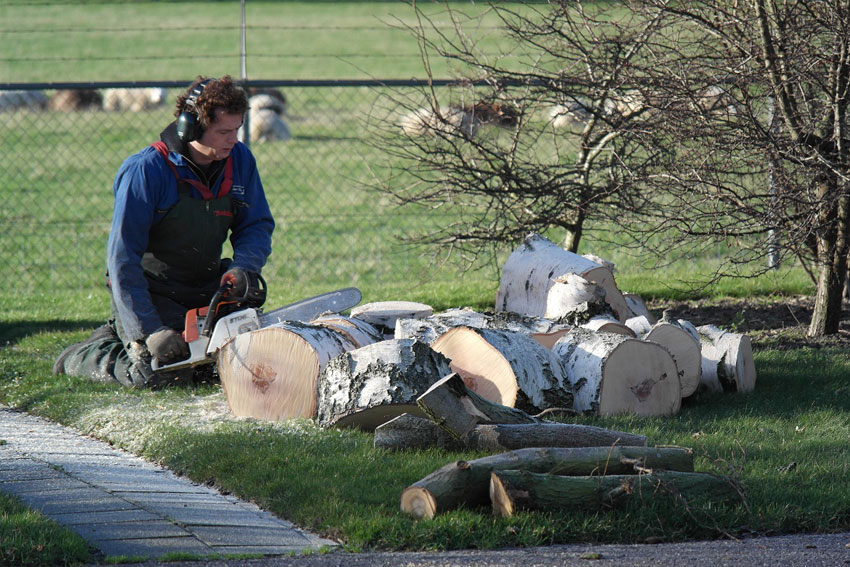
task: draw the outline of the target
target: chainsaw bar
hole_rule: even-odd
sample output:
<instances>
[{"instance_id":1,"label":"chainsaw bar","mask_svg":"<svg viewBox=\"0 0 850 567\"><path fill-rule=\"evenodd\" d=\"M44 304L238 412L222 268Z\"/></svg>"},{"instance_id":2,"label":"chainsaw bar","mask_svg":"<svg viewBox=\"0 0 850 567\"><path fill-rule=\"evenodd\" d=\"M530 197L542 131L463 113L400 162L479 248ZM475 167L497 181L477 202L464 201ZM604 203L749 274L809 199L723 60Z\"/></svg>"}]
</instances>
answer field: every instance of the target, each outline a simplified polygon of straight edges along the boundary
<instances>
[{"instance_id":1,"label":"chainsaw bar","mask_svg":"<svg viewBox=\"0 0 850 567\"><path fill-rule=\"evenodd\" d=\"M321 294L259 315L260 328L287 321L309 321L324 313L339 313L358 305L362 298L360 290L353 287L349 287Z\"/></svg>"}]
</instances>

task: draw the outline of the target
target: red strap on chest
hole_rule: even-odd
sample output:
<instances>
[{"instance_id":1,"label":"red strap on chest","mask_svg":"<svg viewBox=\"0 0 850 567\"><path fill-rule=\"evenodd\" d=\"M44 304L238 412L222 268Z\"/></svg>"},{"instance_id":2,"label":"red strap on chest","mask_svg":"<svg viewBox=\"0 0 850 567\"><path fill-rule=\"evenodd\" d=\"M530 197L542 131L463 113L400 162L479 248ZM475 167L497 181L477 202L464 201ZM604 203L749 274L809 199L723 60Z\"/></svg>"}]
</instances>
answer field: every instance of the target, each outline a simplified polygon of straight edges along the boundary
<instances>
[{"instance_id":1,"label":"red strap on chest","mask_svg":"<svg viewBox=\"0 0 850 567\"><path fill-rule=\"evenodd\" d=\"M174 163L169 158L169 152L165 142L158 141L151 144L164 159L171 169L178 182L184 182L189 184L195 188L202 196L204 200L210 200L214 198L211 190L199 180L191 179L181 178ZM224 177L220 186L218 197L226 196L230 191L233 183L232 178L232 155L229 155L226 161L224 171Z\"/></svg>"}]
</instances>

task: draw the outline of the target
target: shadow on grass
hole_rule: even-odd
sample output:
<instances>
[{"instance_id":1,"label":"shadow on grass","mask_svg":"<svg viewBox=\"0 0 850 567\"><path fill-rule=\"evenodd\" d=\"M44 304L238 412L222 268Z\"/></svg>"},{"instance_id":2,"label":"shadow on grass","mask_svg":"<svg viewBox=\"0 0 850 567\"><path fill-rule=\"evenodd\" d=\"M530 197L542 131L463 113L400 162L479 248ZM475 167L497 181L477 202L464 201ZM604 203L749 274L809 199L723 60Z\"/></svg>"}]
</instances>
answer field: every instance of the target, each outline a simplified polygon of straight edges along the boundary
<instances>
[{"instance_id":1,"label":"shadow on grass","mask_svg":"<svg viewBox=\"0 0 850 567\"><path fill-rule=\"evenodd\" d=\"M43 332L72 332L84 330L91 330L103 324L104 320L77 320L73 321L61 320L43 320L4 322L0 322L0 345L4 345L10 343L14 344L29 336Z\"/></svg>"}]
</instances>

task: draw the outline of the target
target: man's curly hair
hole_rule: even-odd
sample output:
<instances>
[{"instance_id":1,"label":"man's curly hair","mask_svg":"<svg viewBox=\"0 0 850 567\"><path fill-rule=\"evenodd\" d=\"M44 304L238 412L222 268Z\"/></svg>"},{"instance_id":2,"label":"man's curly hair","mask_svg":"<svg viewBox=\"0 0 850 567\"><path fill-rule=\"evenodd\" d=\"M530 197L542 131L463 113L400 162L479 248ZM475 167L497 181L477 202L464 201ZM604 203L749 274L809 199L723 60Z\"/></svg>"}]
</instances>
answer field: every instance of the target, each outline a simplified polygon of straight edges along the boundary
<instances>
[{"instance_id":1,"label":"man's curly hair","mask_svg":"<svg viewBox=\"0 0 850 567\"><path fill-rule=\"evenodd\" d=\"M193 113L198 116L200 126L205 129L209 126L214 118L214 109L222 108L229 114L244 114L248 109L248 98L246 92L234 83L230 75L226 75L220 78L212 79L208 77L198 76L185 92L178 96L174 116L178 117L184 111ZM193 107L186 105L191 93L201 82L210 81L204 88Z\"/></svg>"}]
</instances>

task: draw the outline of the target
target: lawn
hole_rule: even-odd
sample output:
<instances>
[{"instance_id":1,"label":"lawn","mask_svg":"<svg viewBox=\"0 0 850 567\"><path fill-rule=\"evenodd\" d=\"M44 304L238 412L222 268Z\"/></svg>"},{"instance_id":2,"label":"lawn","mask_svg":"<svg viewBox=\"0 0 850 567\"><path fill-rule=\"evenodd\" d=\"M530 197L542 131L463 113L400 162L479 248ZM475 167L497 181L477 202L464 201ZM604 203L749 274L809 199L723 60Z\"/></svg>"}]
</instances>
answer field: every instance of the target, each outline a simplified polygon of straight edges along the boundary
<instances>
[{"instance_id":1,"label":"lawn","mask_svg":"<svg viewBox=\"0 0 850 567\"><path fill-rule=\"evenodd\" d=\"M10 198L0 224L6 236L1 261L8 284L0 298L0 403L56 420L255 502L300 526L340 540L350 551L491 548L573 542L673 541L742 535L850 529L850 494L844 481L850 462L850 402L846 396L850 359L845 340L805 341L803 324L778 318L763 324L762 309L799 311L799 298L814 290L804 271L792 263L755 279L729 280L695 293L685 282L712 273L728 251L724 246L661 266L604 238L604 230L586 235L581 249L615 261L619 288L643 296L657 313L669 306L754 337L758 380L754 393L700 396L672 418L578 417L572 421L647 435L653 444L691 446L697 454L697 469L735 477L746 489L746 506L635 506L607 512L522 513L510 519L495 518L486 510L459 510L419 523L399 513L400 490L448 462L481 456L440 450L393 452L374 449L370 433L321 429L308 421L266 423L232 418L218 386L156 392L133 391L50 374L51 362L66 344L82 339L109 315L109 300L101 285L103 252L111 211L111 178L123 159L152 140L171 116L167 108L132 116L93 111L74 114L3 113L0 141L8 165L0 190ZM294 140L281 146L254 146L278 226L267 274L270 308L335 287L357 285L369 301L406 300L426 302L438 310L461 306L491 310L506 248L470 272L454 263L435 264L400 243L396 236L446 220L436 214L400 210L368 186L376 149L359 137L365 118L393 111L376 103L386 90L360 87L330 89L288 88ZM3 31L21 39L0 46L10 81L185 80L195 75L175 53L188 48L209 51L208 74L238 73L238 2L192 3L149 2L61 4L61 10L23 0L4 3ZM401 3L249 2L251 78L405 78L422 76L421 60L408 34L385 24L398 18L412 24ZM42 546L44 553L32 555L32 565L80 562L81 553L65 531L47 532L53 546L43 546L41 527L15 542L11 561ZM33 521L56 527L0 498L1 519L21 528ZM484 26L485 42L495 30ZM169 42L151 42L152 34ZM435 74L453 72L447 65Z\"/></svg>"}]
</instances>

